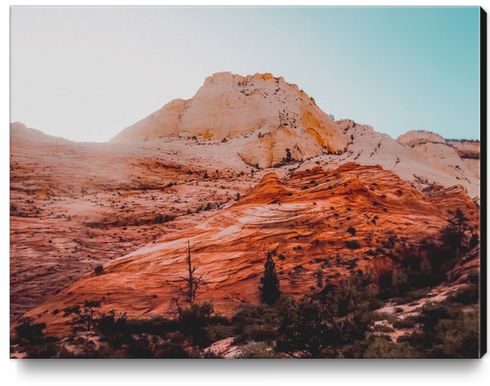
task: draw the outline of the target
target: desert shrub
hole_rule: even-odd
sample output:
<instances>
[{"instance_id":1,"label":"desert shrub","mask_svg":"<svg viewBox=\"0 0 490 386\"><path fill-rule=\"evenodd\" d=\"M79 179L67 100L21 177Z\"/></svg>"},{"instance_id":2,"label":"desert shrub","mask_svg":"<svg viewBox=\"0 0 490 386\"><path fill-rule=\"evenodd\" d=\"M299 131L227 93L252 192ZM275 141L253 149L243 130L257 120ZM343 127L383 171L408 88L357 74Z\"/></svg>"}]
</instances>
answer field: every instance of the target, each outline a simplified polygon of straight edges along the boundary
<instances>
[{"instance_id":1,"label":"desert shrub","mask_svg":"<svg viewBox=\"0 0 490 386\"><path fill-rule=\"evenodd\" d=\"M280 354L276 353L274 350L274 348L268 345L263 342L252 342L244 346L240 347L240 354L236 357L241 359L250 358L258 359L259 358L280 358Z\"/></svg>"},{"instance_id":2,"label":"desert shrub","mask_svg":"<svg viewBox=\"0 0 490 386\"><path fill-rule=\"evenodd\" d=\"M439 303L428 303L422 308L420 316L421 330L412 332L412 334L399 337L398 342L407 342L422 353L424 357L435 358L477 358L479 353L479 316L478 312L462 312L460 304L444 301Z\"/></svg>"},{"instance_id":3,"label":"desert shrub","mask_svg":"<svg viewBox=\"0 0 490 386\"><path fill-rule=\"evenodd\" d=\"M231 320L227 317L219 313L215 313L210 317L209 322L210 325L214 325L231 326Z\"/></svg>"},{"instance_id":4,"label":"desert shrub","mask_svg":"<svg viewBox=\"0 0 490 386\"><path fill-rule=\"evenodd\" d=\"M360 243L356 240L350 240L352 241L347 240L349 241L345 241L345 244L348 249L354 249L352 250L358 249L362 248L361 247Z\"/></svg>"},{"instance_id":5,"label":"desert shrub","mask_svg":"<svg viewBox=\"0 0 490 386\"><path fill-rule=\"evenodd\" d=\"M274 325L278 325L278 316L276 311L276 307L280 307L284 300L282 295L281 298L276 302L275 307L264 304L257 306L248 305L240 307L232 318L232 322L235 327L236 334L241 334L247 326L265 324Z\"/></svg>"},{"instance_id":6,"label":"desert shrub","mask_svg":"<svg viewBox=\"0 0 490 386\"><path fill-rule=\"evenodd\" d=\"M386 320L390 323L395 323L398 319L396 316L387 314L388 313L379 313L375 311L371 311L365 314L372 322Z\"/></svg>"},{"instance_id":7,"label":"desert shrub","mask_svg":"<svg viewBox=\"0 0 490 386\"><path fill-rule=\"evenodd\" d=\"M335 286L327 283L324 289L310 299L306 298L294 303L281 311L281 325L278 331L277 350L282 351L294 356L311 357L334 357L338 356L337 350L338 346L351 345L358 341L363 340L370 328L374 324L369 311L381 306L370 286L373 281L372 277L359 270L356 274L352 274L349 278Z\"/></svg>"},{"instance_id":8,"label":"desert shrub","mask_svg":"<svg viewBox=\"0 0 490 386\"><path fill-rule=\"evenodd\" d=\"M203 347L209 344L209 340L207 334L207 329L210 321L211 315L214 309L213 304L208 302L200 304L195 303L181 312L177 321L180 323L183 333L192 337L193 344Z\"/></svg>"},{"instance_id":9,"label":"desert shrub","mask_svg":"<svg viewBox=\"0 0 490 386\"><path fill-rule=\"evenodd\" d=\"M148 334L142 334L137 337L132 337L132 342L129 343L126 348L127 356L130 358L188 358L189 354L183 349L183 344L185 337L179 333L173 336L172 339L164 340L156 336Z\"/></svg>"},{"instance_id":10,"label":"desert shrub","mask_svg":"<svg viewBox=\"0 0 490 386\"><path fill-rule=\"evenodd\" d=\"M207 351L203 351L199 354L199 358L204 359L224 359L223 356L210 350L205 350Z\"/></svg>"},{"instance_id":11,"label":"desert shrub","mask_svg":"<svg viewBox=\"0 0 490 386\"><path fill-rule=\"evenodd\" d=\"M351 234L352 236L356 236L356 229L352 227L349 227L347 230L347 232Z\"/></svg>"},{"instance_id":12,"label":"desert shrub","mask_svg":"<svg viewBox=\"0 0 490 386\"><path fill-rule=\"evenodd\" d=\"M478 302L479 298L479 294L478 285L472 284L460 288L453 294L447 298L448 301L453 302L460 303L465 305L474 304Z\"/></svg>"},{"instance_id":13,"label":"desert shrub","mask_svg":"<svg viewBox=\"0 0 490 386\"><path fill-rule=\"evenodd\" d=\"M26 357L30 359L35 358L45 359L54 358L57 356L57 342L48 342L46 343L31 345L27 346L26 353Z\"/></svg>"},{"instance_id":14,"label":"desert shrub","mask_svg":"<svg viewBox=\"0 0 490 386\"><path fill-rule=\"evenodd\" d=\"M98 275L103 272L103 266L101 265L97 265L95 269L94 270L95 274Z\"/></svg>"},{"instance_id":15,"label":"desert shrub","mask_svg":"<svg viewBox=\"0 0 490 386\"><path fill-rule=\"evenodd\" d=\"M211 343L224 339L235 336L235 327L230 325L231 326L221 325L210 325L207 329L208 338Z\"/></svg>"},{"instance_id":16,"label":"desert shrub","mask_svg":"<svg viewBox=\"0 0 490 386\"><path fill-rule=\"evenodd\" d=\"M277 342L277 348L282 351L294 356L318 357L321 351L331 345L337 343L337 337L333 326L327 323L329 316L326 307L317 301L313 302L309 302L304 298L295 308L284 314L280 330L280 337Z\"/></svg>"},{"instance_id":17,"label":"desert shrub","mask_svg":"<svg viewBox=\"0 0 490 386\"><path fill-rule=\"evenodd\" d=\"M78 305L66 307L64 310L64 317L74 315L72 322L72 328L74 332L80 329L90 331L96 322L96 316L97 312L94 310L101 307L100 301L90 300L85 300L82 306Z\"/></svg>"},{"instance_id":18,"label":"desert shrub","mask_svg":"<svg viewBox=\"0 0 490 386\"><path fill-rule=\"evenodd\" d=\"M411 299L410 300L410 301L417 300L422 298L426 296L430 291L430 289L428 288L420 288L412 290L408 292L407 291L406 297Z\"/></svg>"},{"instance_id":19,"label":"desert shrub","mask_svg":"<svg viewBox=\"0 0 490 386\"><path fill-rule=\"evenodd\" d=\"M241 333L236 336L234 340L234 344L239 344L253 341L257 342L266 341L273 341L277 336L277 328L270 324L254 324L252 325L248 325L242 328Z\"/></svg>"},{"instance_id":20,"label":"desert shrub","mask_svg":"<svg viewBox=\"0 0 490 386\"><path fill-rule=\"evenodd\" d=\"M473 233L469 241L469 248L472 249L476 247L476 246L480 244L479 235L477 233Z\"/></svg>"},{"instance_id":21,"label":"desert shrub","mask_svg":"<svg viewBox=\"0 0 490 386\"><path fill-rule=\"evenodd\" d=\"M154 220L150 221L147 222L150 223L155 223L160 224L164 223L169 222L175 219L176 216L171 214L159 214L155 216Z\"/></svg>"},{"instance_id":22,"label":"desert shrub","mask_svg":"<svg viewBox=\"0 0 490 386\"><path fill-rule=\"evenodd\" d=\"M393 327L399 329L403 329L408 328L415 327L418 322L419 318L416 316L407 316L407 317L400 319L393 323Z\"/></svg>"},{"instance_id":23,"label":"desert shrub","mask_svg":"<svg viewBox=\"0 0 490 386\"><path fill-rule=\"evenodd\" d=\"M405 342L401 343L396 343L392 341L388 337L382 336L376 338L369 346L364 355L364 358L382 358L386 359L391 358L420 358L420 354L409 344Z\"/></svg>"},{"instance_id":24,"label":"desert shrub","mask_svg":"<svg viewBox=\"0 0 490 386\"><path fill-rule=\"evenodd\" d=\"M392 328L386 325L383 325L379 324L374 326L373 331L378 332L383 332L387 333L391 332L395 332L396 331Z\"/></svg>"},{"instance_id":25,"label":"desert shrub","mask_svg":"<svg viewBox=\"0 0 490 386\"><path fill-rule=\"evenodd\" d=\"M467 278L467 282L471 284L478 284L479 280L479 274L477 270L475 269L471 269L468 273Z\"/></svg>"},{"instance_id":26,"label":"desert shrub","mask_svg":"<svg viewBox=\"0 0 490 386\"><path fill-rule=\"evenodd\" d=\"M396 294L403 296L406 292L408 290L409 286L408 276L400 269L395 269L392 273L392 291Z\"/></svg>"},{"instance_id":27,"label":"desert shrub","mask_svg":"<svg viewBox=\"0 0 490 386\"><path fill-rule=\"evenodd\" d=\"M45 337L43 331L46 327L46 323L38 323L32 324L31 318L25 318L20 325L17 326L15 330L16 330L17 336L20 343L35 344L43 342Z\"/></svg>"}]
</instances>

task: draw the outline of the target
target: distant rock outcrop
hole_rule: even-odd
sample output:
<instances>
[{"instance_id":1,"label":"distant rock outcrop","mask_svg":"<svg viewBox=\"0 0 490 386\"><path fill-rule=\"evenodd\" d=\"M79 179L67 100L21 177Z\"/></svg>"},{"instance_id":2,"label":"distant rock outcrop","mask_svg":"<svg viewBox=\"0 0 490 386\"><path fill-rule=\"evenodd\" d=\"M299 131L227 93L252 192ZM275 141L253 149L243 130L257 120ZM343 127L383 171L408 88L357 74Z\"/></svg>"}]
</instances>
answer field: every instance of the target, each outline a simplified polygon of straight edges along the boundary
<instances>
[{"instance_id":1,"label":"distant rock outcrop","mask_svg":"<svg viewBox=\"0 0 490 386\"><path fill-rule=\"evenodd\" d=\"M479 195L480 183L480 142L473 140L458 140L450 139L448 140L437 134L424 131L410 131L405 134L397 138L397 142L413 148L418 154L434 168L438 171L442 172L463 184L472 196Z\"/></svg>"},{"instance_id":2,"label":"distant rock outcrop","mask_svg":"<svg viewBox=\"0 0 490 386\"><path fill-rule=\"evenodd\" d=\"M332 169L346 162L354 162L364 165L381 165L384 169L394 171L400 178L411 182L423 188L435 183L447 187L454 185L462 185L468 194L472 197L480 196L480 176L479 141L447 141L442 137L434 133L412 131L396 140L386 134L375 131L371 126L360 124L347 119L343 119L336 122L339 128L350 140L347 151L340 155L326 155L318 158ZM300 170L308 168L311 164L316 162L316 158L300 166Z\"/></svg>"},{"instance_id":3,"label":"distant rock outcrop","mask_svg":"<svg viewBox=\"0 0 490 386\"><path fill-rule=\"evenodd\" d=\"M286 156L286 149L290 149L292 158L300 160L330 152L339 154L345 151L348 140L329 116L317 107L314 101L295 85L287 83L282 77L276 78L269 74L257 74L245 77L225 72L216 74L207 78L194 97L185 101L180 99L174 100L144 119L125 129L113 138L109 142L124 143L144 142L156 138L173 136L192 139L210 139L228 141L227 146L233 146L246 164L266 168L282 161Z\"/></svg>"},{"instance_id":4,"label":"distant rock outcrop","mask_svg":"<svg viewBox=\"0 0 490 386\"><path fill-rule=\"evenodd\" d=\"M73 142L67 139L60 137L52 136L45 133L37 129L29 128L24 124L20 122L15 122L10 124L10 137L11 141L13 140L24 141L22 140L34 141L39 143L43 142L53 144L68 144Z\"/></svg>"}]
</instances>

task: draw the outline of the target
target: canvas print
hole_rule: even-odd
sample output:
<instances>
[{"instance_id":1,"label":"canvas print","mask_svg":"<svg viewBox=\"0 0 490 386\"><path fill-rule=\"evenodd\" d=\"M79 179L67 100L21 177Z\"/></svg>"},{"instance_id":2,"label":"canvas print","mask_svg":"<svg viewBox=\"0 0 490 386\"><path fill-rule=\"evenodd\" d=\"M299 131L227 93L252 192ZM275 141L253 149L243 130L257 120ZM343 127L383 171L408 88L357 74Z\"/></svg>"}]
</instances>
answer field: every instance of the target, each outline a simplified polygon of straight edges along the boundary
<instances>
[{"instance_id":1,"label":"canvas print","mask_svg":"<svg viewBox=\"0 0 490 386\"><path fill-rule=\"evenodd\" d=\"M380 358L479 358L485 353L481 259L481 195L480 134L485 122L481 119L482 33L487 15L478 7L280 7L258 8L234 7L11 7L10 232L10 358L178 358L211 359Z\"/></svg>"}]
</instances>

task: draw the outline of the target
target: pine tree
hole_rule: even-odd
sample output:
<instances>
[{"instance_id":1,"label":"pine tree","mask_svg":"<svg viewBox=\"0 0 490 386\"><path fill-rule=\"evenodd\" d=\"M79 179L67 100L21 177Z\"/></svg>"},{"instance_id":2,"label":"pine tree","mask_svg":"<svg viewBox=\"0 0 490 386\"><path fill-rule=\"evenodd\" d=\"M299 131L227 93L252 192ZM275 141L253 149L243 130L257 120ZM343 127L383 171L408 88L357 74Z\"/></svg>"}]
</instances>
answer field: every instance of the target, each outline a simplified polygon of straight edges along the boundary
<instances>
[{"instance_id":1,"label":"pine tree","mask_svg":"<svg viewBox=\"0 0 490 386\"><path fill-rule=\"evenodd\" d=\"M447 246L454 250L456 255L458 255L461 247L467 240L467 236L466 233L470 228L468 224L468 218L464 214L460 208L457 208L453 218L449 220L447 225L441 229L440 236L442 242Z\"/></svg>"},{"instance_id":2,"label":"pine tree","mask_svg":"<svg viewBox=\"0 0 490 386\"><path fill-rule=\"evenodd\" d=\"M275 303L279 298L281 294L279 287L279 280L277 276L275 264L273 260L271 252L268 252L266 261L264 267L264 272L262 277L260 280L262 286L258 288L262 291L261 298L262 302L271 305Z\"/></svg>"}]
</instances>

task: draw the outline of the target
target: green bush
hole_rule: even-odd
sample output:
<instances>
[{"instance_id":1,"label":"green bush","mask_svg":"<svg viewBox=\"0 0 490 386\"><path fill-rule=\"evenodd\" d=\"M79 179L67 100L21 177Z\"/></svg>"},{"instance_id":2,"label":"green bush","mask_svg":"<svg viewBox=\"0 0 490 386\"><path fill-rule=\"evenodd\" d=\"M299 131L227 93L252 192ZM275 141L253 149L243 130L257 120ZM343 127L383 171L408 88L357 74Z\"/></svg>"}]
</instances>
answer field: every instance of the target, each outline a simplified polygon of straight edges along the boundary
<instances>
[{"instance_id":1,"label":"green bush","mask_svg":"<svg viewBox=\"0 0 490 386\"><path fill-rule=\"evenodd\" d=\"M460 303L465 305L474 304L479 301L479 292L477 284L472 284L460 288L453 294L447 298L448 301L453 302Z\"/></svg>"},{"instance_id":2,"label":"green bush","mask_svg":"<svg viewBox=\"0 0 490 386\"><path fill-rule=\"evenodd\" d=\"M360 249L361 247L360 243L356 240L348 240L344 242L346 243L345 244L348 249L356 250L354 249Z\"/></svg>"},{"instance_id":3,"label":"green bush","mask_svg":"<svg viewBox=\"0 0 490 386\"><path fill-rule=\"evenodd\" d=\"M397 342L401 343L406 342L422 353L423 357L432 358L477 358L479 353L479 316L478 312L463 312L461 308L461 304L445 301L438 303L428 303L422 308L419 320L421 327L420 331L415 330L412 334L399 337Z\"/></svg>"},{"instance_id":4,"label":"green bush","mask_svg":"<svg viewBox=\"0 0 490 386\"><path fill-rule=\"evenodd\" d=\"M393 323L393 327L399 329L403 329L415 327L417 325L419 318L416 316L407 316L407 317L400 319Z\"/></svg>"},{"instance_id":5,"label":"green bush","mask_svg":"<svg viewBox=\"0 0 490 386\"><path fill-rule=\"evenodd\" d=\"M281 358L280 354L276 353L273 347L269 346L263 342L252 342L248 344L239 348L240 354L236 357L242 359L248 358L246 359L273 358Z\"/></svg>"},{"instance_id":6,"label":"green bush","mask_svg":"<svg viewBox=\"0 0 490 386\"><path fill-rule=\"evenodd\" d=\"M420 353L415 349L407 343L395 343L390 340L386 337L378 337L369 346L364 355L364 358L381 358L385 359L406 358L420 358Z\"/></svg>"},{"instance_id":7,"label":"green bush","mask_svg":"<svg viewBox=\"0 0 490 386\"><path fill-rule=\"evenodd\" d=\"M356 229L352 227L349 227L347 230L347 232L351 234L352 236L356 236Z\"/></svg>"},{"instance_id":8,"label":"green bush","mask_svg":"<svg viewBox=\"0 0 490 386\"><path fill-rule=\"evenodd\" d=\"M31 318L25 318L20 325L19 324L16 328L18 339L21 343L34 344L41 343L45 339L43 331L46 327L46 323L39 323L31 324Z\"/></svg>"},{"instance_id":9,"label":"green bush","mask_svg":"<svg viewBox=\"0 0 490 386\"><path fill-rule=\"evenodd\" d=\"M207 334L207 329L210 322L211 315L214 310L213 303L204 302L206 303L199 304L193 303L190 307L183 310L178 319L183 333L192 337L193 344L203 347L207 346L210 343Z\"/></svg>"}]
</instances>

